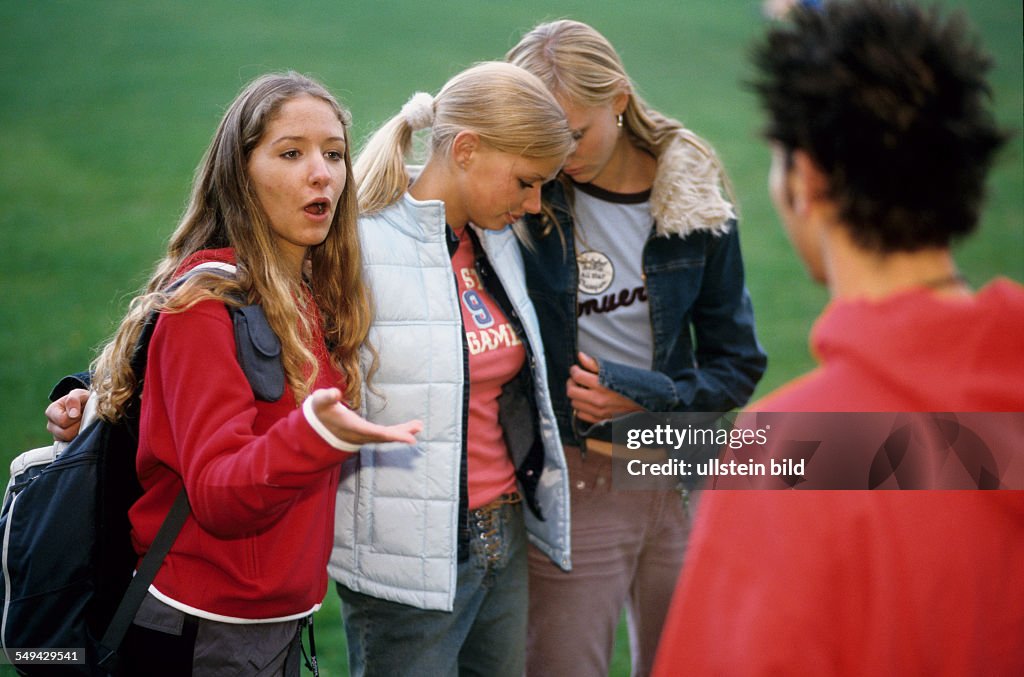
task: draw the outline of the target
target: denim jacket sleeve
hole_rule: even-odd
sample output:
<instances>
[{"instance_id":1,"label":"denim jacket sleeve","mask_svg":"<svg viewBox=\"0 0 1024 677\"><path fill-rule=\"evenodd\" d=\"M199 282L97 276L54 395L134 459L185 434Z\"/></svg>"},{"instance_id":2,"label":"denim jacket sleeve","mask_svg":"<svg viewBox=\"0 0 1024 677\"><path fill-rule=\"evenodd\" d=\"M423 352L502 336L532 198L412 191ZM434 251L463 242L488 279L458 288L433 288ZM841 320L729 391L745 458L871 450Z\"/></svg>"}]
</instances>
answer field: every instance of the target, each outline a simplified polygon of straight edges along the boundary
<instances>
[{"instance_id":1,"label":"denim jacket sleeve","mask_svg":"<svg viewBox=\"0 0 1024 677\"><path fill-rule=\"evenodd\" d=\"M92 372L85 371L65 376L53 386L48 397L51 402L56 400L66 395L73 389L88 389L91 384Z\"/></svg>"},{"instance_id":2,"label":"denim jacket sleeve","mask_svg":"<svg viewBox=\"0 0 1024 677\"><path fill-rule=\"evenodd\" d=\"M745 405L766 367L766 356L756 338L752 305L744 280L744 271L736 227L724 235L708 237L699 289L687 314L689 322L682 324L685 332L693 331L693 343L686 336L672 342L680 347L673 353L664 355L656 351L655 368L650 370L633 367L607 360L599 360L599 380L602 385L635 401L649 411L692 411L723 412ZM664 291L652 288L648 292L653 295Z\"/></svg>"}]
</instances>

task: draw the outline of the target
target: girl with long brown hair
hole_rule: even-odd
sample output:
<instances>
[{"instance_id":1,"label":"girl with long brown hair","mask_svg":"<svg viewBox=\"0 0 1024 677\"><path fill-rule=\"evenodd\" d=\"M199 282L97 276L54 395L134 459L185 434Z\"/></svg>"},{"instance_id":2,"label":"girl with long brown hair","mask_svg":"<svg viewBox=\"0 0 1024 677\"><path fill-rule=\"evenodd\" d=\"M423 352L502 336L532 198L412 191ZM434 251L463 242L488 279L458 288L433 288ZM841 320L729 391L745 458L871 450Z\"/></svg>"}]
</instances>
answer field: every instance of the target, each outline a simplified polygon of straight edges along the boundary
<instances>
[{"instance_id":1,"label":"girl with long brown hair","mask_svg":"<svg viewBox=\"0 0 1024 677\"><path fill-rule=\"evenodd\" d=\"M122 416L125 401L135 385L129 361L141 327L153 311L160 311L150 344L142 395L137 469L143 493L130 511L134 545L141 558L148 550L176 495L184 486L192 511L154 580L122 645L124 667L129 674L298 674L298 627L321 603L327 587L326 565L333 534L335 491L343 462L366 441L415 443L418 421L382 426L366 422L351 410L359 406L363 378L358 356L372 319L362 274L348 136L349 116L321 84L295 73L265 75L248 84L228 108L196 174L190 203L151 279L94 365L92 385L99 415L112 420ZM280 397L257 398L239 363L229 306L258 303L279 343L286 384ZM191 271L184 283L168 292L171 282Z\"/></svg>"}]
</instances>

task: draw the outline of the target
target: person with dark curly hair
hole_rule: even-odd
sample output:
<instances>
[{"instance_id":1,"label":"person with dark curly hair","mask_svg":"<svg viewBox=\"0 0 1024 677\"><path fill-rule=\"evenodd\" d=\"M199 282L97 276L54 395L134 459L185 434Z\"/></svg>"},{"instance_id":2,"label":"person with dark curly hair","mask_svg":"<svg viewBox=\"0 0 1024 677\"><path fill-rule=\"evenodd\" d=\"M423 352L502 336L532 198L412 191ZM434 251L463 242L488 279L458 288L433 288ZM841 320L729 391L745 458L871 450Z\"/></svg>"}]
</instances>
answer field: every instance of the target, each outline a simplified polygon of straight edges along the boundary
<instances>
[{"instance_id":1,"label":"person with dark curly hair","mask_svg":"<svg viewBox=\"0 0 1024 677\"><path fill-rule=\"evenodd\" d=\"M809 341L820 366L754 405L760 412L1024 412L1024 286L1000 278L975 291L957 269L950 245L975 230L983 198L985 177L1007 135L992 119L986 73L991 63L961 17L892 0L827 1L819 9L794 9L787 22L772 24L753 54L757 72L754 87L767 113L766 136L772 147L771 194L790 240L814 280L827 285L832 300L815 325ZM783 674L798 670L814 674L1024 674L1024 501L1014 491L705 491L660 646L654 674Z\"/></svg>"}]
</instances>

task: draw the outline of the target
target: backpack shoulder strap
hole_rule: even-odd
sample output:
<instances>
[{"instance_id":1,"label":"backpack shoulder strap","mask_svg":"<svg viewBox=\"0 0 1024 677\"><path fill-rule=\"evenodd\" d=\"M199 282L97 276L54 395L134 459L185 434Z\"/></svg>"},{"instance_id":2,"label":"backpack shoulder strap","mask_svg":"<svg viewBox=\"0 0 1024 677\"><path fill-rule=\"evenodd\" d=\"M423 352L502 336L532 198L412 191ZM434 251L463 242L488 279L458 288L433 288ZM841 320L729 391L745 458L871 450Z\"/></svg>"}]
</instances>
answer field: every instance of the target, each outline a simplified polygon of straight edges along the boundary
<instances>
[{"instance_id":1,"label":"backpack shoulder strap","mask_svg":"<svg viewBox=\"0 0 1024 677\"><path fill-rule=\"evenodd\" d=\"M118 649L162 563L191 512L184 486L180 491L149 549L142 559L136 572L100 642L100 666L111 671L116 667ZM284 393L284 374L280 342L270 327L261 306L255 304L237 308L227 305L232 318L240 364L258 399L276 402ZM147 318L133 353L132 364L137 383L130 408L136 416L148 354L148 347L159 313L155 311ZM173 282L168 291L175 289L196 273L206 270L230 277L234 275L235 267L226 263L208 262L195 267Z\"/></svg>"},{"instance_id":2,"label":"backpack shoulder strap","mask_svg":"<svg viewBox=\"0 0 1024 677\"><path fill-rule=\"evenodd\" d=\"M233 324L238 361L257 399L271 403L283 397L286 380L281 353L281 342L271 327L260 304L244 304L240 306L226 304ZM134 353L132 363L137 383L142 382L148 351L148 343L156 324L157 314L153 313L147 320ZM207 271L229 277L234 277L236 267L230 264L217 262L206 262L196 266L177 279L168 287L168 291L175 289L197 272Z\"/></svg>"},{"instance_id":3,"label":"backpack shoulder strap","mask_svg":"<svg viewBox=\"0 0 1024 677\"><path fill-rule=\"evenodd\" d=\"M162 563L172 546L191 511L184 486L179 492L169 512L149 549L142 559L136 573L121 600L99 644L99 666L111 672L116 668L118 658L117 652Z\"/></svg>"},{"instance_id":4,"label":"backpack shoulder strap","mask_svg":"<svg viewBox=\"0 0 1024 677\"><path fill-rule=\"evenodd\" d=\"M131 398L135 404L141 396L141 385L143 381L148 355L148 347L159 316L159 311L152 311L144 323L132 355L131 365L137 384ZM190 278L201 272L213 272L227 278L233 278L236 270L235 265L219 262L210 262L202 263L190 269L174 280L164 291L168 293L177 289Z\"/></svg>"}]
</instances>

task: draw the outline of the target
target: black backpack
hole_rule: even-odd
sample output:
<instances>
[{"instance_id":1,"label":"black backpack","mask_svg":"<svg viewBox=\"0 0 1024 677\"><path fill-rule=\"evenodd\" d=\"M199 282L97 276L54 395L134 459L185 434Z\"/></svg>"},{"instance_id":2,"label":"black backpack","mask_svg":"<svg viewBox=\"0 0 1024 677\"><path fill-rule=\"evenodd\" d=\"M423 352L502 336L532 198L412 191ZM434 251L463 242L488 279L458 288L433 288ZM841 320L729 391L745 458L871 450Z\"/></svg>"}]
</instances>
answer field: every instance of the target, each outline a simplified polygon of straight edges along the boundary
<instances>
[{"instance_id":1,"label":"black backpack","mask_svg":"<svg viewBox=\"0 0 1024 677\"><path fill-rule=\"evenodd\" d=\"M23 674L116 674L116 652L160 565L190 511L183 488L133 579L137 558L131 543L128 511L141 494L135 466L138 438L140 399L149 343L158 317L154 312L145 323L133 355L132 366L138 383L121 420L113 423L98 419L90 423L57 457L48 447L24 453L12 463L12 475L0 513L3 577L0 583L3 601L0 638L8 659ZM238 358L258 400L275 401L283 395L285 380L279 342L258 305L229 307L234 325ZM215 268L232 275L233 267L203 264L176 281L175 286L197 270Z\"/></svg>"}]
</instances>

